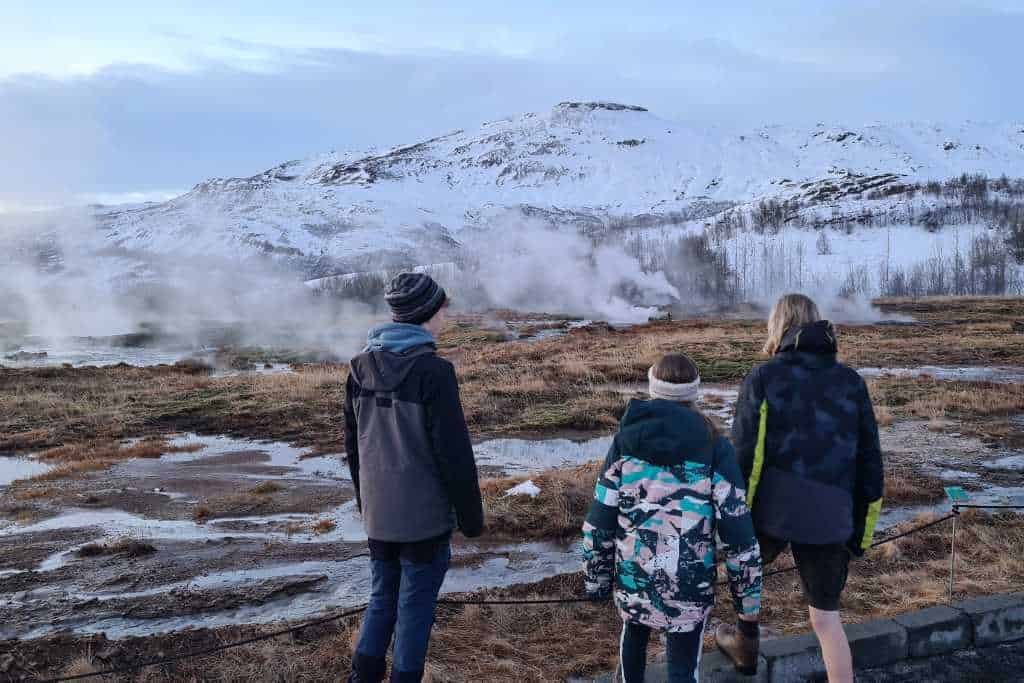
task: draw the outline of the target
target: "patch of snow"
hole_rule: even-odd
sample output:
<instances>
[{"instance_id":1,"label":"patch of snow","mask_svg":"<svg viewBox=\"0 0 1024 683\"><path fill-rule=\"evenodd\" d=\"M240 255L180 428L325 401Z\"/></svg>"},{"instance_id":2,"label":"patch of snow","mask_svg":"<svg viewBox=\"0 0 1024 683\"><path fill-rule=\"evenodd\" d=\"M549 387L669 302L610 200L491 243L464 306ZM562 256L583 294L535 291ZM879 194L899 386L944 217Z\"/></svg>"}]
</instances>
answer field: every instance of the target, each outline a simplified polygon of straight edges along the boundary
<instances>
[{"instance_id":1,"label":"patch of snow","mask_svg":"<svg viewBox=\"0 0 1024 683\"><path fill-rule=\"evenodd\" d=\"M506 492L505 497L525 495L535 499L541 492L541 489L531 480L527 480L511 488Z\"/></svg>"},{"instance_id":2,"label":"patch of snow","mask_svg":"<svg viewBox=\"0 0 1024 683\"><path fill-rule=\"evenodd\" d=\"M982 463L984 467L991 469L1014 470L1024 470L1024 454L1018 454L999 458L993 461L986 462Z\"/></svg>"},{"instance_id":3,"label":"patch of snow","mask_svg":"<svg viewBox=\"0 0 1024 683\"><path fill-rule=\"evenodd\" d=\"M949 481L974 480L980 477L978 473L948 469L942 471L938 474L939 478Z\"/></svg>"},{"instance_id":4,"label":"patch of snow","mask_svg":"<svg viewBox=\"0 0 1024 683\"><path fill-rule=\"evenodd\" d=\"M601 437L595 439L576 441L565 439L526 440L522 439L497 439L484 441L474 446L474 451L478 465L488 465L500 467L509 474L534 474L545 470L579 465L605 457L613 437Z\"/></svg>"},{"instance_id":5,"label":"patch of snow","mask_svg":"<svg viewBox=\"0 0 1024 683\"><path fill-rule=\"evenodd\" d=\"M331 454L309 457L312 449L294 447L282 442L249 440L225 436L203 436L190 433L173 438L169 443L175 447L202 447L195 452L168 453L160 459L167 462L191 462L205 458L239 452L254 451L268 456L270 460L262 464L273 467L287 468L296 472L288 474L285 478L303 477L320 479L325 478L348 480L350 477L341 455ZM261 474L251 476L262 480L275 477Z\"/></svg>"},{"instance_id":6,"label":"patch of snow","mask_svg":"<svg viewBox=\"0 0 1024 683\"><path fill-rule=\"evenodd\" d=\"M892 377L897 378L916 378L925 377L943 381L984 382L1015 384L1024 382L1024 368L1007 366L954 367L922 366L907 368L879 368L871 367L858 369L859 374L866 378Z\"/></svg>"},{"instance_id":7,"label":"patch of snow","mask_svg":"<svg viewBox=\"0 0 1024 683\"><path fill-rule=\"evenodd\" d=\"M15 480L31 478L43 474L52 469L51 465L24 457L0 455L0 487L8 486Z\"/></svg>"},{"instance_id":8,"label":"patch of snow","mask_svg":"<svg viewBox=\"0 0 1024 683\"><path fill-rule=\"evenodd\" d=\"M152 619L121 617L73 625L72 630L81 633L105 632L109 638L117 639L194 628L213 628L235 624L262 624L284 620L297 620L324 613L325 607L343 609L365 604L371 588L370 561L365 556L343 561L312 561L280 564L275 566L215 573L132 593L80 593L76 597L104 600L157 595L177 589L226 589L261 580L295 575L324 575L328 580L316 590L282 598L267 604L247 605L237 609ZM578 544L534 542L493 546L464 546L452 549L456 556L482 554L481 564L454 566L447 572L441 594L459 593L539 581L549 577L578 571L582 561ZM19 637L27 639L40 637L64 626L47 624Z\"/></svg>"}]
</instances>

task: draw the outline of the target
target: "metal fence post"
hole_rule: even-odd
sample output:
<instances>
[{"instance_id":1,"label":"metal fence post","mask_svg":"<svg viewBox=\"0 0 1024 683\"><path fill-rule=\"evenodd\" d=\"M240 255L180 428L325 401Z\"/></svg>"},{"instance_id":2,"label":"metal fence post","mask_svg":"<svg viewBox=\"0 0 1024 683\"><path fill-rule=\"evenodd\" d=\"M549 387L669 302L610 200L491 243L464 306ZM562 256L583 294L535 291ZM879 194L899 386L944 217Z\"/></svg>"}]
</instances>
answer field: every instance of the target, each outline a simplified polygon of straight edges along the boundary
<instances>
[{"instance_id":1,"label":"metal fence post","mask_svg":"<svg viewBox=\"0 0 1024 683\"><path fill-rule=\"evenodd\" d=\"M950 574L949 579L949 590L948 601L951 605L953 601L954 582L955 578L956 542L956 537L957 521L959 514L959 506L953 505L953 512L951 542Z\"/></svg>"}]
</instances>

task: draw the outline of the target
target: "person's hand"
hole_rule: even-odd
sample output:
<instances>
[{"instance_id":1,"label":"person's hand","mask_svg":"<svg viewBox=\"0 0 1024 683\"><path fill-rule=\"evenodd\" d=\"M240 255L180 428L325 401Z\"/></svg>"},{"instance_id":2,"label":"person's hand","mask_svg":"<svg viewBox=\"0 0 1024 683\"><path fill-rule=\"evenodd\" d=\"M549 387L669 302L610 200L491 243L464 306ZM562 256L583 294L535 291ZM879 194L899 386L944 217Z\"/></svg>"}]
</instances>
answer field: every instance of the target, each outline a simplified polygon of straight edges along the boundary
<instances>
[{"instance_id":1,"label":"person's hand","mask_svg":"<svg viewBox=\"0 0 1024 683\"><path fill-rule=\"evenodd\" d=\"M864 557L865 551L857 541L856 537L851 537L845 545L847 550L853 558L859 558Z\"/></svg>"},{"instance_id":2,"label":"person's hand","mask_svg":"<svg viewBox=\"0 0 1024 683\"><path fill-rule=\"evenodd\" d=\"M458 525L459 529L466 538L476 538L482 535L486 527L486 524L482 519L480 525L472 524L464 524L460 518Z\"/></svg>"},{"instance_id":3,"label":"person's hand","mask_svg":"<svg viewBox=\"0 0 1024 683\"><path fill-rule=\"evenodd\" d=\"M612 593L611 581L602 581L598 582L586 581L584 585L584 596L588 599L595 601L603 601L609 599Z\"/></svg>"}]
</instances>

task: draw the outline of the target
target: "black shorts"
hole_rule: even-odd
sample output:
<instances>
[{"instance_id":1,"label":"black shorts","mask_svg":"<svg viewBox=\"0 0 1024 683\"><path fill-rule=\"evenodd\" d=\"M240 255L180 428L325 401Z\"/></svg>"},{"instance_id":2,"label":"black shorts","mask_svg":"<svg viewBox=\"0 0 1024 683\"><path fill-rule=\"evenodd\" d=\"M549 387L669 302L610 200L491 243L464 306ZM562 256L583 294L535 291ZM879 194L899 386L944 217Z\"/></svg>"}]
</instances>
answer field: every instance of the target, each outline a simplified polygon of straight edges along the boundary
<instances>
[{"instance_id":1,"label":"black shorts","mask_svg":"<svg viewBox=\"0 0 1024 683\"><path fill-rule=\"evenodd\" d=\"M843 544L817 545L791 543L758 534L763 564L770 564L790 545L796 566L801 578L804 594L810 606L823 611L838 611L841 594L847 582L850 554Z\"/></svg>"}]
</instances>

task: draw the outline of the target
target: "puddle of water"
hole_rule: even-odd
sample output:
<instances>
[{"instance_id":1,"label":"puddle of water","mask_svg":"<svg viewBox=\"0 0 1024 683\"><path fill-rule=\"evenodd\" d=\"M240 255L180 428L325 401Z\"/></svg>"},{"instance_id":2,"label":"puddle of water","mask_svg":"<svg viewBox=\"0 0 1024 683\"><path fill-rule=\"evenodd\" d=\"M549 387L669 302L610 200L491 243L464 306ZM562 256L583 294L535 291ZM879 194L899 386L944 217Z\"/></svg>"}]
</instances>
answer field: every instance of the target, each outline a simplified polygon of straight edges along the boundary
<instances>
[{"instance_id":1,"label":"puddle of water","mask_svg":"<svg viewBox=\"0 0 1024 683\"><path fill-rule=\"evenodd\" d=\"M165 349L142 347L110 347L67 344L61 344L57 346L24 346L18 352L24 355L8 358L0 355L0 366L16 368L31 368L59 366L69 364L76 367L87 366L109 366L121 363L140 367L174 363L192 357L196 351L192 349Z\"/></svg>"},{"instance_id":2,"label":"puddle of water","mask_svg":"<svg viewBox=\"0 0 1024 683\"><path fill-rule=\"evenodd\" d=\"M937 504L894 508L889 510L884 509L878 520L878 529L882 530L903 522L912 520L919 515L928 513L944 515L952 511L952 504L948 500ZM967 504L975 505L1024 505L1024 486L1018 487L989 486L980 491L970 491ZM998 512L998 509L990 512Z\"/></svg>"},{"instance_id":3,"label":"puddle of water","mask_svg":"<svg viewBox=\"0 0 1024 683\"><path fill-rule=\"evenodd\" d=\"M593 324L593 320L575 320L568 322L565 326L556 328L540 329L533 334L528 336L521 336L519 340L530 342L534 342L566 336L573 330L587 327ZM534 325L542 325L552 321L535 320L537 321L522 321L517 323L517 326L525 328Z\"/></svg>"},{"instance_id":4,"label":"puddle of water","mask_svg":"<svg viewBox=\"0 0 1024 683\"><path fill-rule=\"evenodd\" d=\"M474 453L478 465L499 466L510 475L539 473L544 470L575 466L605 457L612 441L611 436L581 441L565 439L526 440L522 439L496 439L482 442L474 446Z\"/></svg>"},{"instance_id":5,"label":"puddle of water","mask_svg":"<svg viewBox=\"0 0 1024 683\"><path fill-rule=\"evenodd\" d=\"M0 527L0 537L71 529L96 528L98 536L89 543L125 537L154 541L159 540L194 541L219 540L229 537L239 539L273 540L298 544L330 541L359 542L367 540L361 522L357 515L354 501L350 501L325 514L282 514L257 517L219 518L206 524L198 524L190 520L165 520L151 519L114 509L99 510L71 509L60 515L28 525ZM317 521L329 517L336 525L330 532L316 535L303 533L290 534L282 530L271 530L275 524L297 523L308 529ZM36 571L49 571L60 568L70 560L83 543L50 556L37 566ZM261 531L239 531L224 527L241 521L252 527L268 527Z\"/></svg>"},{"instance_id":6,"label":"puddle of water","mask_svg":"<svg viewBox=\"0 0 1024 683\"><path fill-rule=\"evenodd\" d=\"M949 481L974 480L980 477L978 473L948 469L938 473L939 478Z\"/></svg>"},{"instance_id":7,"label":"puddle of water","mask_svg":"<svg viewBox=\"0 0 1024 683\"><path fill-rule=\"evenodd\" d=\"M175 590L230 589L269 579L300 576L326 576L327 580L319 589L263 604L209 614L193 614L156 619L111 618L70 626L79 633L105 632L112 639L149 635L191 628L213 628L235 624L262 624L285 620L297 620L324 613L325 609L343 609L365 604L370 590L370 561L363 557L344 561L307 561L262 568L215 573L138 592L122 593L83 593L73 596L82 599L146 598ZM527 543L486 548L464 546L455 550L456 556L481 553L486 555L479 564L451 567L445 579L441 594L458 593L539 581L552 576L578 571L582 563L577 544ZM19 637L27 639L39 637L69 626L69 624L43 626Z\"/></svg>"},{"instance_id":8,"label":"puddle of water","mask_svg":"<svg viewBox=\"0 0 1024 683\"><path fill-rule=\"evenodd\" d=\"M170 440L171 445L178 447L201 446L202 448L194 452L173 453L162 456L160 462L191 462L209 457L247 451L256 451L266 455L271 459L263 464L272 467L290 468L296 473L287 477L328 478L350 481L349 472L340 455L328 455L313 457L306 457L312 449L297 448L281 442L257 441L221 436L202 436L194 434L186 434ZM272 478L266 475L247 475L253 478L265 479Z\"/></svg>"},{"instance_id":9,"label":"puddle of water","mask_svg":"<svg viewBox=\"0 0 1024 683\"><path fill-rule=\"evenodd\" d=\"M255 365L249 369L234 369L218 368L212 374L213 377L225 377L243 375L267 375L296 374L289 363L271 363L268 368L265 364L259 364Z\"/></svg>"},{"instance_id":10,"label":"puddle of water","mask_svg":"<svg viewBox=\"0 0 1024 683\"><path fill-rule=\"evenodd\" d=\"M4 456L0 455L0 487L7 486L16 480L28 478L42 474L51 469L51 465L28 458L17 456Z\"/></svg>"},{"instance_id":11,"label":"puddle of water","mask_svg":"<svg viewBox=\"0 0 1024 683\"><path fill-rule=\"evenodd\" d=\"M987 468L992 469L1015 470L1024 470L1024 454L1019 454L999 458L989 462L983 462L982 465Z\"/></svg>"},{"instance_id":12,"label":"puddle of water","mask_svg":"<svg viewBox=\"0 0 1024 683\"><path fill-rule=\"evenodd\" d=\"M1007 383L1012 384L1024 382L1024 368L1005 366L977 367L951 367L923 366L912 368L861 368L857 371L865 378L891 377L900 378L910 378L929 377L943 381L982 382Z\"/></svg>"}]
</instances>

